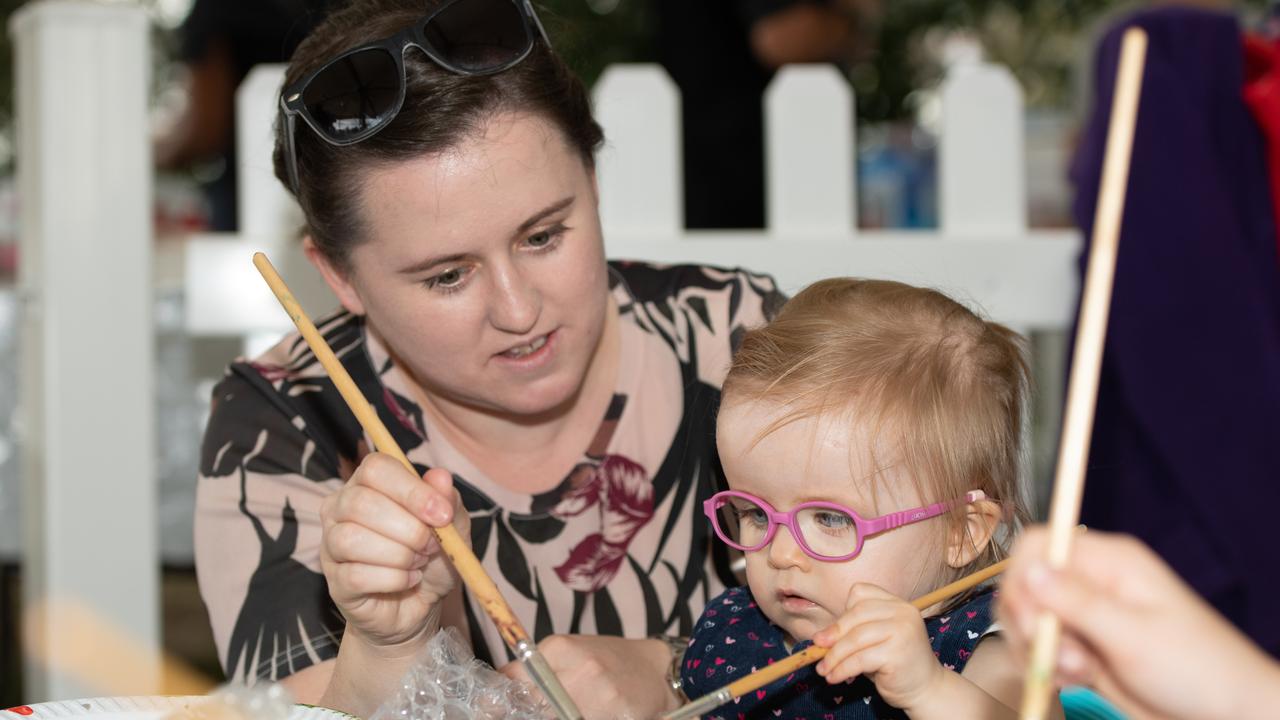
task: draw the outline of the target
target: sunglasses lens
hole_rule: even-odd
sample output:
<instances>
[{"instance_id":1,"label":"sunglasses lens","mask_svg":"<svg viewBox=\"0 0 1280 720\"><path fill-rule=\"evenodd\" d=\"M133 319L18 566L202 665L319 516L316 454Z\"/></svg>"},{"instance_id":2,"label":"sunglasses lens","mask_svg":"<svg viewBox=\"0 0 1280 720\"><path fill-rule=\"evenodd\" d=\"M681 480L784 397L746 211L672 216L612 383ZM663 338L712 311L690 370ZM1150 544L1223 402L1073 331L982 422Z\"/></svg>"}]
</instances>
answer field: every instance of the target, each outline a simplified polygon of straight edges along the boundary
<instances>
[{"instance_id":1,"label":"sunglasses lens","mask_svg":"<svg viewBox=\"0 0 1280 720\"><path fill-rule=\"evenodd\" d=\"M458 0L436 13L424 27L424 33L428 42L444 62L455 70L466 73L481 73L494 71L509 65L524 56L532 46L533 37L522 13L512 0Z\"/></svg>"},{"instance_id":2,"label":"sunglasses lens","mask_svg":"<svg viewBox=\"0 0 1280 720\"><path fill-rule=\"evenodd\" d=\"M825 558L838 558L847 556L858 549L858 536L856 524L853 517L847 513L833 508L817 507L807 507L797 513L796 521L805 542L814 553Z\"/></svg>"},{"instance_id":3,"label":"sunglasses lens","mask_svg":"<svg viewBox=\"0 0 1280 720\"><path fill-rule=\"evenodd\" d=\"M389 121L396 111L402 89L399 69L395 58L386 49L372 48L345 56L329 65L308 84L303 94L303 101L312 119L325 135L335 142L343 143Z\"/></svg>"}]
</instances>

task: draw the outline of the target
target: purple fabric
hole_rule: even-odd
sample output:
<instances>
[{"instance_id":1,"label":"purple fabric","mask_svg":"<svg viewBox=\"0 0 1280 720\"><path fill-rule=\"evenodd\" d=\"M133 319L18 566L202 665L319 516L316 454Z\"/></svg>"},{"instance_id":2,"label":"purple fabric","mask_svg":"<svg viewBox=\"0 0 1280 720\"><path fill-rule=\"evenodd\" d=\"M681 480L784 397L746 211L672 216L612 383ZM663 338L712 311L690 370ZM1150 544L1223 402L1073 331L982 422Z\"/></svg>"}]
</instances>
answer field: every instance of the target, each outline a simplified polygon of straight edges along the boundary
<instances>
[{"instance_id":1,"label":"purple fabric","mask_svg":"<svg viewBox=\"0 0 1280 720\"><path fill-rule=\"evenodd\" d=\"M1243 60L1240 30L1234 17L1186 8L1165 8L1139 12L1110 31L1101 42L1097 58L1095 103L1071 173L1077 189L1075 215L1087 238L1092 227L1121 34L1131 23L1144 27L1150 37L1089 466L1082 521L1095 528L1131 532L1150 544L1217 608L1273 654L1280 654L1280 618L1273 601L1280 591L1275 512L1280 506L1280 275L1262 136L1242 100Z\"/></svg>"}]
</instances>

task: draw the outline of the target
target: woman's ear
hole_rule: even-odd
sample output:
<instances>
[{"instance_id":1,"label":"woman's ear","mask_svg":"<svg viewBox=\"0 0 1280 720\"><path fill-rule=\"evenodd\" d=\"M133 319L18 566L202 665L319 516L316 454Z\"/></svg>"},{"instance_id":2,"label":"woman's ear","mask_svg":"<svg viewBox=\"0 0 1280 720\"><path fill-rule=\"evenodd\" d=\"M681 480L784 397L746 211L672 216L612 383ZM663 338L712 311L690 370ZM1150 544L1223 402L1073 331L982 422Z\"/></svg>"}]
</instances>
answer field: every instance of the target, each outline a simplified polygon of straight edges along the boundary
<instances>
[{"instance_id":1,"label":"woman's ear","mask_svg":"<svg viewBox=\"0 0 1280 720\"><path fill-rule=\"evenodd\" d=\"M322 251L318 248L310 235L306 235L303 239L304 252L311 263L320 273L329 287L346 310L356 315L365 315L365 310L362 301L357 290L350 280L348 270L339 267Z\"/></svg>"},{"instance_id":2,"label":"woman's ear","mask_svg":"<svg viewBox=\"0 0 1280 720\"><path fill-rule=\"evenodd\" d=\"M961 568L970 564L986 550L1003 519L1003 511L999 503L991 500L976 501L965 505L963 521L949 532L946 553L946 561L951 568Z\"/></svg>"}]
</instances>

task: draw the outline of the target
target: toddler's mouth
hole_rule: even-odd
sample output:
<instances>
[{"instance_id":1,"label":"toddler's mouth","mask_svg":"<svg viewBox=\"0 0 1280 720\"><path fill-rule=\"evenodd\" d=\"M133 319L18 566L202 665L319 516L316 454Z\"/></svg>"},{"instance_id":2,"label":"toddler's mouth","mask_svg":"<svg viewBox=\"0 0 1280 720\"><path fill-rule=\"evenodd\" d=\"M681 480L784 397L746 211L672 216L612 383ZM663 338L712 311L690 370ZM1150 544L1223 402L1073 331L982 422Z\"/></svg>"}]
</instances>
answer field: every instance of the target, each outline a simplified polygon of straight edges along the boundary
<instances>
[{"instance_id":1,"label":"toddler's mouth","mask_svg":"<svg viewBox=\"0 0 1280 720\"><path fill-rule=\"evenodd\" d=\"M778 601L788 612L803 612L817 608L817 604L808 598L802 595L789 590L779 590L777 594Z\"/></svg>"}]
</instances>

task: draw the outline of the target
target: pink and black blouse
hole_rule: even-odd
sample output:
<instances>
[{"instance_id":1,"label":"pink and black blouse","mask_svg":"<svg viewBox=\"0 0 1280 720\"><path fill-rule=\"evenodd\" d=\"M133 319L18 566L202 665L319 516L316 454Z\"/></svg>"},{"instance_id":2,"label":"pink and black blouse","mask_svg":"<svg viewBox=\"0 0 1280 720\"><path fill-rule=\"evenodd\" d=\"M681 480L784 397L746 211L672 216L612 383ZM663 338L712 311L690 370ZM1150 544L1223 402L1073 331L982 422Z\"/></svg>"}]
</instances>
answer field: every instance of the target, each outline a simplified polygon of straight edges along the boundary
<instances>
[{"instance_id":1,"label":"pink and black blouse","mask_svg":"<svg viewBox=\"0 0 1280 720\"><path fill-rule=\"evenodd\" d=\"M733 581L723 544L713 542L698 505L722 484L714 443L714 419L721 383L741 333L769 318L782 299L770 278L738 270L612 262L612 292L621 314L621 363L612 403L576 468L553 490L534 495L511 491L491 481L434 430L415 401L406 376L359 317L340 311L317 325L419 472L438 465L451 471L470 519L473 549L525 627L538 639L561 633L604 634L637 638L663 633L689 635L705 603ZM336 655L345 622L329 596L319 562L321 502L349 477L372 445L301 338L293 333L257 360L234 362L214 392L213 409L203 442L194 533L198 576L224 670L232 681L276 680ZM510 659L506 647L477 602L463 591L463 600L444 618L470 638L478 657L499 665Z\"/></svg>"}]
</instances>

